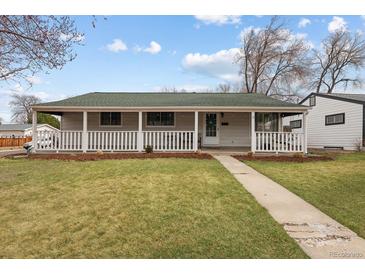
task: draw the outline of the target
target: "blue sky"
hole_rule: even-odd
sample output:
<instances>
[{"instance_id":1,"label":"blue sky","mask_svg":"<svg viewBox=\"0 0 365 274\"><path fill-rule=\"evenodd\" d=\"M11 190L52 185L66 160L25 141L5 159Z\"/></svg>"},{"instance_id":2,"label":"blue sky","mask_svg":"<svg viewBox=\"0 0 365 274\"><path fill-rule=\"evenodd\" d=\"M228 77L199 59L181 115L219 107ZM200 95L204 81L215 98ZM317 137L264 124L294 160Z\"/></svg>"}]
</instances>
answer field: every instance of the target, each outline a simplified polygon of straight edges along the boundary
<instances>
[{"instance_id":1,"label":"blue sky","mask_svg":"<svg viewBox=\"0 0 365 274\"><path fill-rule=\"evenodd\" d=\"M34 84L30 89L13 83L8 84L0 83L0 115L6 122L10 122L11 114L8 104L11 90L21 93L36 94L46 101L61 99L70 96L93 91L159 91L163 86L197 90L208 88L215 88L219 83L239 81L238 66L232 63L232 58L240 44L239 34L246 28L252 27L256 28L266 25L271 18L267 16L198 16L108 16L106 21L101 17L97 17L96 28L92 28L90 16L74 17L78 29L85 34L82 46L76 46L77 59L67 64L62 70L51 71L47 74L41 73L31 78ZM291 31L303 35L315 47L319 46L320 42L329 32L337 28L346 28L352 31L365 31L365 18L360 16L283 16Z\"/></svg>"}]
</instances>

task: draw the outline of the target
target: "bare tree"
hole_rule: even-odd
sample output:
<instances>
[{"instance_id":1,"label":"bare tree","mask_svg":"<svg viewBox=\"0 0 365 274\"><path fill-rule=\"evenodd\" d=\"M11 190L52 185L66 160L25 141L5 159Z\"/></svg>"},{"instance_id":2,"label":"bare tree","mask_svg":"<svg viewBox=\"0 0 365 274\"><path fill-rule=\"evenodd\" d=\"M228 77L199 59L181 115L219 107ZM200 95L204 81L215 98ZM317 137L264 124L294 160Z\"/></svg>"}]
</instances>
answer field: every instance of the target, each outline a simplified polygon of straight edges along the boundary
<instances>
[{"instance_id":1,"label":"bare tree","mask_svg":"<svg viewBox=\"0 0 365 274\"><path fill-rule=\"evenodd\" d=\"M76 56L73 50L74 44L81 44L83 38L83 34L77 31L73 20L67 16L5 16L0 16L0 80L11 80L18 81L26 79L30 76L44 69L60 69L69 61L73 60Z\"/></svg>"},{"instance_id":2,"label":"bare tree","mask_svg":"<svg viewBox=\"0 0 365 274\"><path fill-rule=\"evenodd\" d=\"M0 126L2 124L3 120L2 116L1 118L0 116Z\"/></svg>"},{"instance_id":3,"label":"bare tree","mask_svg":"<svg viewBox=\"0 0 365 274\"><path fill-rule=\"evenodd\" d=\"M336 87L341 85L346 88L349 83L353 84L354 86L361 85L362 79L354 75L355 72L365 67L365 41L360 33L353 34L347 31L338 31L329 35L322 43L321 49L315 51L315 71L319 71L315 77L312 84L318 94L323 90L327 93L332 93ZM355 76L350 76L351 74Z\"/></svg>"},{"instance_id":4,"label":"bare tree","mask_svg":"<svg viewBox=\"0 0 365 274\"><path fill-rule=\"evenodd\" d=\"M243 82L244 92L253 93L262 93L266 95L273 95L280 96L282 92L282 87L290 85L292 90L301 81L305 81L310 71L309 67L310 63L308 55L310 47L303 37L293 34L289 29L285 28L285 24L280 21L279 17L273 17L268 25L261 29L251 29L242 35L242 47L236 61L241 64L241 69L240 73L243 78Z\"/></svg>"},{"instance_id":5,"label":"bare tree","mask_svg":"<svg viewBox=\"0 0 365 274\"><path fill-rule=\"evenodd\" d=\"M165 86L161 88L160 91L166 93L176 93L180 91L174 86L168 87L170 86Z\"/></svg>"},{"instance_id":6,"label":"bare tree","mask_svg":"<svg viewBox=\"0 0 365 274\"><path fill-rule=\"evenodd\" d=\"M228 93L231 92L232 88L231 84L225 83L221 83L223 84L219 84L217 88L217 91L224 93Z\"/></svg>"},{"instance_id":7,"label":"bare tree","mask_svg":"<svg viewBox=\"0 0 365 274\"><path fill-rule=\"evenodd\" d=\"M17 122L20 123L31 123L32 119L32 115L31 106L40 102L40 98L37 97L33 95L15 94L15 93L11 95L12 99L9 104L12 110L13 115L12 116L12 120Z\"/></svg>"},{"instance_id":8,"label":"bare tree","mask_svg":"<svg viewBox=\"0 0 365 274\"><path fill-rule=\"evenodd\" d=\"M237 93L242 91L242 87L237 83L222 83L218 85L216 89L217 92L226 93L231 93L229 92Z\"/></svg>"}]
</instances>

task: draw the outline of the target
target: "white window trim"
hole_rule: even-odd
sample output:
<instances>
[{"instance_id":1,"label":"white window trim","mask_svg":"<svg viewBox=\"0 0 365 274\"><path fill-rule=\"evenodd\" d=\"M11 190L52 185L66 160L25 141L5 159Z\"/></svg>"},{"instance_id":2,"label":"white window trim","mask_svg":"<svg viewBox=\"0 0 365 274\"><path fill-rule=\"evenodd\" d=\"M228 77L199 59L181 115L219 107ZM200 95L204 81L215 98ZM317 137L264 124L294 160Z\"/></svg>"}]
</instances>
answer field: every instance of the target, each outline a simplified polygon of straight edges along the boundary
<instances>
[{"instance_id":1,"label":"white window trim","mask_svg":"<svg viewBox=\"0 0 365 274\"><path fill-rule=\"evenodd\" d=\"M98 113L99 121L99 127L102 128L120 127L124 126L123 125L123 116L122 112L117 112L120 113L120 124L118 125L101 125L101 113L105 113L107 112L111 113L116 111L103 111Z\"/></svg>"},{"instance_id":2,"label":"white window trim","mask_svg":"<svg viewBox=\"0 0 365 274\"><path fill-rule=\"evenodd\" d=\"M343 125L346 123L345 116L346 118L345 113L337 113L333 114L325 115L325 126ZM335 119L336 116L342 116L343 118L343 122L336 122ZM327 120L329 117L333 117L333 123L328 123Z\"/></svg>"},{"instance_id":3,"label":"white window trim","mask_svg":"<svg viewBox=\"0 0 365 274\"><path fill-rule=\"evenodd\" d=\"M145 120L144 124L145 128L175 128L176 126L176 112L173 112L174 114L174 124L172 125L148 125L147 122L147 114L149 113L153 113L160 112L158 113L167 112L171 112L173 111L149 111L144 113L146 115L144 115Z\"/></svg>"},{"instance_id":4,"label":"white window trim","mask_svg":"<svg viewBox=\"0 0 365 274\"><path fill-rule=\"evenodd\" d=\"M291 129L297 129L302 128L302 119L295 119L297 120L293 120L289 122L289 125ZM300 126L298 127L293 127L290 125L294 122L299 122Z\"/></svg>"}]
</instances>

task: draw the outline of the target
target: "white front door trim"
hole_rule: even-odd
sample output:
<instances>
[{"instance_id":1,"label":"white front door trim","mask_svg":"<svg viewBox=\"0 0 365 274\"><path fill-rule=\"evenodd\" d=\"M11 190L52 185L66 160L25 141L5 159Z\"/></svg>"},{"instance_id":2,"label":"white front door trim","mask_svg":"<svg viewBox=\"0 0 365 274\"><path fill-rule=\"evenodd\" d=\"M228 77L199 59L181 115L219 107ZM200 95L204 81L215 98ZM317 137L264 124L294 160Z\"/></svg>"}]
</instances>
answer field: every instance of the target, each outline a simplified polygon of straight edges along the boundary
<instances>
[{"instance_id":1,"label":"white front door trim","mask_svg":"<svg viewBox=\"0 0 365 274\"><path fill-rule=\"evenodd\" d=\"M218 146L220 143L220 113L216 112L206 112L205 114L204 112L203 123L203 145L208 146ZM206 116L209 114L215 114L216 116L216 136L206 136Z\"/></svg>"}]
</instances>

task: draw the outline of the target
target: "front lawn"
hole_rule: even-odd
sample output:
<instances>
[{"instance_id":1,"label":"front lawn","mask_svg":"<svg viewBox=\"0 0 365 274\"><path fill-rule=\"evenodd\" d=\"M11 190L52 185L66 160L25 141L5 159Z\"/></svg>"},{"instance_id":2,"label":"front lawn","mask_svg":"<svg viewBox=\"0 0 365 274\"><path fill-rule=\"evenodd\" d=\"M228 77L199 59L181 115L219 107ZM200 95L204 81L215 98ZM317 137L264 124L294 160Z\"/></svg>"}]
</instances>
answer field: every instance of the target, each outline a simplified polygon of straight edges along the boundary
<instances>
[{"instance_id":1,"label":"front lawn","mask_svg":"<svg viewBox=\"0 0 365 274\"><path fill-rule=\"evenodd\" d=\"M257 161L244 161L249 165L284 186L344 225L356 232L360 236L365 238L365 153L351 153L337 156L335 161L331 161L299 163L292 163Z\"/></svg>"},{"instance_id":2,"label":"front lawn","mask_svg":"<svg viewBox=\"0 0 365 274\"><path fill-rule=\"evenodd\" d=\"M48 160L18 160L0 159L0 257L5 258L302 258L307 257L298 246L238 182L216 160L181 159L109 160L85 162Z\"/></svg>"}]
</instances>

